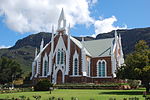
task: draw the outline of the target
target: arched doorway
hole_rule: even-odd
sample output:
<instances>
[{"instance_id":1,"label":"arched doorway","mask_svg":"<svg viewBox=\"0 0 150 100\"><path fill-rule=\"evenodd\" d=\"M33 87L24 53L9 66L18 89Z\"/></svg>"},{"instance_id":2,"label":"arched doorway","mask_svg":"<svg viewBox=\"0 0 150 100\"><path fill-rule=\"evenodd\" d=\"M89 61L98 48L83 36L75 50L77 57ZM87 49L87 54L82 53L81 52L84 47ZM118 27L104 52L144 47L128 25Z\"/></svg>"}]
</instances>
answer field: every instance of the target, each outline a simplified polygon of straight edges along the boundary
<instances>
[{"instance_id":1,"label":"arched doorway","mask_svg":"<svg viewBox=\"0 0 150 100\"><path fill-rule=\"evenodd\" d=\"M62 71L60 69L57 73L57 84L61 84L62 82Z\"/></svg>"}]
</instances>

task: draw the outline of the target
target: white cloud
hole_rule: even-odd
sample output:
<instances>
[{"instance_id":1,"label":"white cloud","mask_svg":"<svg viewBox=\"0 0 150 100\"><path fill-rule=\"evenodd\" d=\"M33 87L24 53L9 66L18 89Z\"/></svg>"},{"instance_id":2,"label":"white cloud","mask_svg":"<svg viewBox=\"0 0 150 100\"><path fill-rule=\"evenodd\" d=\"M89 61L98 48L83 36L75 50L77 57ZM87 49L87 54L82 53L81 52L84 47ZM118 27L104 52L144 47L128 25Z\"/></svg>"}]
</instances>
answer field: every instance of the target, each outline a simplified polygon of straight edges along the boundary
<instances>
[{"instance_id":1,"label":"white cloud","mask_svg":"<svg viewBox=\"0 0 150 100\"><path fill-rule=\"evenodd\" d=\"M96 20L90 16L90 6L95 4L99 0L0 0L0 16L4 16L4 21L9 28L15 31L20 33L33 32L47 31L51 31L51 25L53 25L57 26L57 20L58 20L61 9L64 8L65 13L67 21L67 22L71 24L71 27L75 26L77 24L84 24L87 26L93 24L95 28L95 34L92 35L95 36L100 33L110 32L111 31L115 29L126 28L128 28L126 26L122 27L117 26L117 27L113 25L117 20L115 16L113 16L109 18Z\"/></svg>"},{"instance_id":2,"label":"white cloud","mask_svg":"<svg viewBox=\"0 0 150 100\"><path fill-rule=\"evenodd\" d=\"M12 46L8 46L2 45L1 44L0 49L9 48Z\"/></svg>"},{"instance_id":3,"label":"white cloud","mask_svg":"<svg viewBox=\"0 0 150 100\"><path fill-rule=\"evenodd\" d=\"M95 34L92 35L93 37L97 37L95 36L101 33L105 33L109 32L113 30L120 29L126 29L127 28L126 24L124 27L114 26L114 23L117 22L117 18L115 16L111 16L113 17L102 19L100 16L100 19L95 21L94 25L95 29Z\"/></svg>"},{"instance_id":4,"label":"white cloud","mask_svg":"<svg viewBox=\"0 0 150 100\"><path fill-rule=\"evenodd\" d=\"M56 25L62 7L63 9L64 7L65 15L66 13L67 22L71 23L72 28L75 24L85 24L87 25L93 23L94 21L92 17L90 17L89 4L93 4L97 2L97 0L0 0L0 16L4 16L4 21L9 28L17 32L21 33L30 32L48 31L52 30L50 29L52 24Z\"/></svg>"}]
</instances>

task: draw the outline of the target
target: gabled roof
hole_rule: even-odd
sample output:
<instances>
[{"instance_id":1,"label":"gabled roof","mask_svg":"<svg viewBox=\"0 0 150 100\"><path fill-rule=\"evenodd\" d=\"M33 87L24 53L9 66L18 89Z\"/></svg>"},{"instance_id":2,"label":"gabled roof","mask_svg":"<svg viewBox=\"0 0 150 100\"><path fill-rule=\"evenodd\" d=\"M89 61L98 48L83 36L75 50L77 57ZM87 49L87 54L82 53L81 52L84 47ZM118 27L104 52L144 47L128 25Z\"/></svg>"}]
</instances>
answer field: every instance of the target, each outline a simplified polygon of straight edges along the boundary
<instances>
[{"instance_id":1,"label":"gabled roof","mask_svg":"<svg viewBox=\"0 0 150 100\"><path fill-rule=\"evenodd\" d=\"M104 39L96 40L86 41L84 42L84 46L88 52L93 56L91 57L100 57L111 56L111 47L113 43L114 38L107 38L109 39Z\"/></svg>"},{"instance_id":2,"label":"gabled roof","mask_svg":"<svg viewBox=\"0 0 150 100\"><path fill-rule=\"evenodd\" d=\"M101 39L97 40L85 41L84 42L82 46L82 42L78 41L78 40L71 36L70 35L70 39L80 48L82 48L82 47L84 44L85 49L84 49L87 55L91 56L92 57L100 57L111 56L111 47L113 43L114 39L115 38Z\"/></svg>"},{"instance_id":3,"label":"gabled roof","mask_svg":"<svg viewBox=\"0 0 150 100\"><path fill-rule=\"evenodd\" d=\"M71 36L70 35L70 39L81 49L82 47L82 43L78 40ZM93 56L88 52L85 48L85 53L89 56Z\"/></svg>"}]
</instances>

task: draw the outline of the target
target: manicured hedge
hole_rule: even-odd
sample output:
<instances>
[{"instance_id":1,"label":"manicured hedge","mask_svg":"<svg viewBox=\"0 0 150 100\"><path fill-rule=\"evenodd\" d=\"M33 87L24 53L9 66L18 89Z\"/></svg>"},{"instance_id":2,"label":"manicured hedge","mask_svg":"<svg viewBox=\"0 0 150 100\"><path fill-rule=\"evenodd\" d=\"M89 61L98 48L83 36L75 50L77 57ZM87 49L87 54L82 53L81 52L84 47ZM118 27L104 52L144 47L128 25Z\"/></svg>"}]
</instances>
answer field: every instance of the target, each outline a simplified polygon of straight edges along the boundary
<instances>
[{"instance_id":1,"label":"manicured hedge","mask_svg":"<svg viewBox=\"0 0 150 100\"><path fill-rule=\"evenodd\" d=\"M114 83L110 84L67 84L55 85L54 88L63 89L120 89L118 88L122 85L128 85L125 83L122 84L118 83Z\"/></svg>"}]
</instances>

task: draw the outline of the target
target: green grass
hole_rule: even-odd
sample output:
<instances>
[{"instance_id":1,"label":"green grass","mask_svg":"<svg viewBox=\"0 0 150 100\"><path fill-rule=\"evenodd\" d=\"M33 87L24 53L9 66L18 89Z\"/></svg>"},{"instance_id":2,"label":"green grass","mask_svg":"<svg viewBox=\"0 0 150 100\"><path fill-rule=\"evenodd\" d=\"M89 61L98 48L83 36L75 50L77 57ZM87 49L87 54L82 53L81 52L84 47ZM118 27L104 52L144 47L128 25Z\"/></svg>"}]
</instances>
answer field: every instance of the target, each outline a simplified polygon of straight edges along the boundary
<instances>
[{"instance_id":1,"label":"green grass","mask_svg":"<svg viewBox=\"0 0 150 100\"><path fill-rule=\"evenodd\" d=\"M123 100L123 98L138 97L139 99L140 100L144 100L143 96L142 98L143 91L145 91L144 89L132 90L91 90L75 89L69 89L71 90L65 89L59 89L52 91L52 94L49 94L49 91L43 92L28 92L12 93L4 94L0 94L0 98L6 98L7 96L12 97L16 97L23 96L23 95L27 97L30 97L30 100L36 100L31 96L38 94L36 95L41 95L42 99L40 100L48 100L48 98L53 96L58 97L63 97L64 99L65 100L71 100L71 97L76 97L80 99L78 100L90 100L90 98L94 98L96 100L109 100L109 98L116 98L118 100Z\"/></svg>"}]
</instances>

